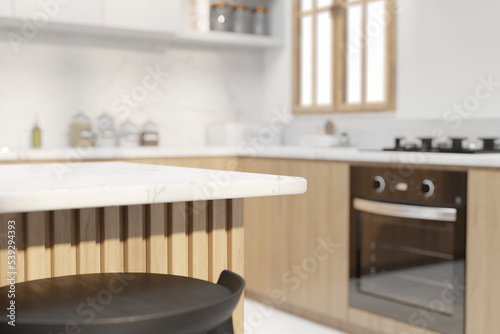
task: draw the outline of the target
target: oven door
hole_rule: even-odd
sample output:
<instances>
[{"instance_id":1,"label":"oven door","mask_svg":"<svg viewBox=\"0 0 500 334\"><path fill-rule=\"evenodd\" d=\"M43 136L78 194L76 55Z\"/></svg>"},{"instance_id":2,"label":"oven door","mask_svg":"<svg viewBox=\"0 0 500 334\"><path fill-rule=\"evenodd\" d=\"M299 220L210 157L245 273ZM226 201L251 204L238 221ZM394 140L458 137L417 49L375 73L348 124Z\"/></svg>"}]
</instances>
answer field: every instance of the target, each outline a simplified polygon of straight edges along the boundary
<instances>
[{"instance_id":1,"label":"oven door","mask_svg":"<svg viewBox=\"0 0 500 334\"><path fill-rule=\"evenodd\" d=\"M355 274L351 274L350 305L394 318L418 326L447 333L463 333L465 282L464 260L465 254L465 238L464 213L458 208L430 207L380 202L357 198L352 201L355 217L355 239L356 244L354 257L355 263Z\"/></svg>"}]
</instances>

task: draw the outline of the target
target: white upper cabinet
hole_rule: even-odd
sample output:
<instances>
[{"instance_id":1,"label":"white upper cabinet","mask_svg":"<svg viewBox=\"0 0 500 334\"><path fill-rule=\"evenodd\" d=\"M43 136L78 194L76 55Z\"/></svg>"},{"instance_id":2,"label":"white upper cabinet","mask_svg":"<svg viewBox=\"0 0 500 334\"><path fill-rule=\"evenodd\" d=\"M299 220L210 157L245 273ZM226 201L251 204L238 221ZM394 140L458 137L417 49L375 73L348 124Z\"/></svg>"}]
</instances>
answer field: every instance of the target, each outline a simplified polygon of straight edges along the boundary
<instances>
[{"instance_id":1,"label":"white upper cabinet","mask_svg":"<svg viewBox=\"0 0 500 334\"><path fill-rule=\"evenodd\" d=\"M0 0L0 17L11 17L12 15L12 0Z\"/></svg>"},{"instance_id":2,"label":"white upper cabinet","mask_svg":"<svg viewBox=\"0 0 500 334\"><path fill-rule=\"evenodd\" d=\"M103 21L102 4L102 0L68 0L62 1L18 0L14 0L15 4L15 11L14 16L21 19L25 19L37 21L43 21L64 23L88 25L96 26L97 25L102 25Z\"/></svg>"},{"instance_id":3,"label":"white upper cabinet","mask_svg":"<svg viewBox=\"0 0 500 334\"><path fill-rule=\"evenodd\" d=\"M126 29L135 30L166 32L175 32L179 30L181 25L181 0L104 0L104 22L106 27L122 28Z\"/></svg>"}]
</instances>

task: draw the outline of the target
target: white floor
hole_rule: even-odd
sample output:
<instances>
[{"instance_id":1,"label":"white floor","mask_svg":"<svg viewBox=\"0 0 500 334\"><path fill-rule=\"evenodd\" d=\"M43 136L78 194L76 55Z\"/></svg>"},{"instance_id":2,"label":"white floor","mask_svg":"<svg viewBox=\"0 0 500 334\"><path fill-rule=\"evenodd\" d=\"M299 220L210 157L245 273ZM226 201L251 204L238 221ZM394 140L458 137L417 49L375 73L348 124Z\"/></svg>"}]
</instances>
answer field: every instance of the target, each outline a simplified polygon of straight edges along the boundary
<instances>
[{"instance_id":1,"label":"white floor","mask_svg":"<svg viewBox=\"0 0 500 334\"><path fill-rule=\"evenodd\" d=\"M290 314L268 307L249 299L245 299L245 334L306 334L346 334L339 331L329 328Z\"/></svg>"}]
</instances>

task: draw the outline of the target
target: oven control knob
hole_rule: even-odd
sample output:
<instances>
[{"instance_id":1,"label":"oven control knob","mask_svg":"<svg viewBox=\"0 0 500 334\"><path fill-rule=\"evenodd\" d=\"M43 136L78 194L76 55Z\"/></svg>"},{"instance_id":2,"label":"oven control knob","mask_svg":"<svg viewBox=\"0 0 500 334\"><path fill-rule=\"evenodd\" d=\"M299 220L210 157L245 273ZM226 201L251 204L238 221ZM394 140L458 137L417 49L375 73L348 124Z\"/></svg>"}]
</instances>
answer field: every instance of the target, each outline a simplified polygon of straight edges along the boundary
<instances>
[{"instance_id":1,"label":"oven control knob","mask_svg":"<svg viewBox=\"0 0 500 334\"><path fill-rule=\"evenodd\" d=\"M435 191L435 187L434 183L430 180L426 179L427 180L422 181L420 188L421 193L425 196L423 197L430 197L434 195Z\"/></svg>"},{"instance_id":2,"label":"oven control knob","mask_svg":"<svg viewBox=\"0 0 500 334\"><path fill-rule=\"evenodd\" d=\"M384 178L380 176L376 176L373 180L373 187L377 193L380 193L384 191L386 186L386 183Z\"/></svg>"}]
</instances>

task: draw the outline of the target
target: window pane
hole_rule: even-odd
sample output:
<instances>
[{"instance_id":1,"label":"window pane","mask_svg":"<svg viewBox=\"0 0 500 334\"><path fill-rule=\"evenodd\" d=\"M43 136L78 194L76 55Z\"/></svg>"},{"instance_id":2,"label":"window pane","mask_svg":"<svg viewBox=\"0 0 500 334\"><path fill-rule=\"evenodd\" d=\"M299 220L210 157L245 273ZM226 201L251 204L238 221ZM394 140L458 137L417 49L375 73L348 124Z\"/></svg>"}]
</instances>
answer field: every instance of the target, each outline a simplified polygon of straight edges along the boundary
<instances>
[{"instance_id":1,"label":"window pane","mask_svg":"<svg viewBox=\"0 0 500 334\"><path fill-rule=\"evenodd\" d=\"M347 31L346 60L347 73L346 78L346 103L350 104L361 103L362 97L361 99L362 58L362 9L362 5L354 5L347 9L347 21L346 25Z\"/></svg>"},{"instance_id":2,"label":"window pane","mask_svg":"<svg viewBox=\"0 0 500 334\"><path fill-rule=\"evenodd\" d=\"M332 5L332 0L317 0L317 6L318 8L327 7Z\"/></svg>"},{"instance_id":3,"label":"window pane","mask_svg":"<svg viewBox=\"0 0 500 334\"><path fill-rule=\"evenodd\" d=\"M301 31L300 35L301 40L300 69L300 81L301 85L300 100L300 105L312 105L312 46L312 16L307 16L302 18L301 19Z\"/></svg>"},{"instance_id":4,"label":"window pane","mask_svg":"<svg viewBox=\"0 0 500 334\"><path fill-rule=\"evenodd\" d=\"M379 2L373 2L368 4L368 16L366 36L367 75L366 87L367 97L367 102L384 102L386 90L385 87L386 80L385 75L386 66L385 59L385 50L386 46L385 33L386 20L384 12L385 4L384 0Z\"/></svg>"},{"instance_id":5,"label":"window pane","mask_svg":"<svg viewBox=\"0 0 500 334\"><path fill-rule=\"evenodd\" d=\"M314 0L300 0L300 9L303 11L307 11L312 10L312 1Z\"/></svg>"},{"instance_id":6,"label":"window pane","mask_svg":"<svg viewBox=\"0 0 500 334\"><path fill-rule=\"evenodd\" d=\"M318 15L317 20L317 31L318 35L317 42L317 81L316 85L317 89L317 105L332 105L332 56L332 15L328 12L323 12Z\"/></svg>"}]
</instances>

